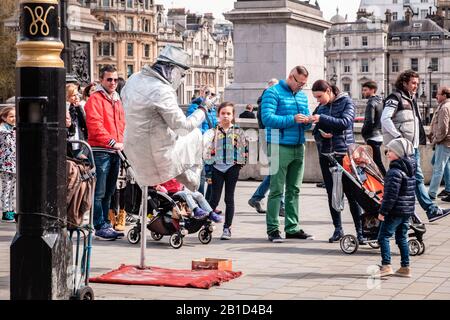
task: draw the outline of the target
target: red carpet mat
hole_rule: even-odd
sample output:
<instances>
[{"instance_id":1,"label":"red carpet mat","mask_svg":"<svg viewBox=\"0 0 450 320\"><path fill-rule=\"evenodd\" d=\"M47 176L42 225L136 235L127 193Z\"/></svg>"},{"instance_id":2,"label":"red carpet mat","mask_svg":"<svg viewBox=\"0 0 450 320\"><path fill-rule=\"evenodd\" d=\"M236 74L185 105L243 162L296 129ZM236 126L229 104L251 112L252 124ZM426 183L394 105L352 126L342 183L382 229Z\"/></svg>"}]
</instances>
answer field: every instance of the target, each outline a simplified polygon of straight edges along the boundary
<instances>
[{"instance_id":1,"label":"red carpet mat","mask_svg":"<svg viewBox=\"0 0 450 320\"><path fill-rule=\"evenodd\" d=\"M98 277L89 278L90 282L101 283L136 285L170 286L173 287L186 287L206 289L241 276L242 272L210 270L186 270L170 269L154 267L147 267L144 269L139 269L138 266L122 265L117 269L109 272Z\"/></svg>"}]
</instances>

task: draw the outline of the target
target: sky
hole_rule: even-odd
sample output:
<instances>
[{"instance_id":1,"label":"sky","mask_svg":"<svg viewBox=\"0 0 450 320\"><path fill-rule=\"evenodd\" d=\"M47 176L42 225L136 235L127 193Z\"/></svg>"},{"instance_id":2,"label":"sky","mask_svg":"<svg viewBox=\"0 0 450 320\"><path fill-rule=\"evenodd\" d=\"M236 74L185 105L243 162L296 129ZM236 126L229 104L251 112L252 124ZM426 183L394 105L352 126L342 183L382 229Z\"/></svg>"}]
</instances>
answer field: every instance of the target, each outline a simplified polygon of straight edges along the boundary
<instances>
[{"instance_id":1,"label":"sky","mask_svg":"<svg viewBox=\"0 0 450 320\"><path fill-rule=\"evenodd\" d=\"M155 0L155 4L163 4L165 8L185 8L190 10L191 12L200 13L212 12L215 18L224 19L222 13L232 10L234 6L234 0ZM339 14L345 17L347 13L350 21L355 20L357 11L361 0L318 0L319 5L323 13L325 18L329 20L332 16L336 14L336 7L339 7ZM310 4L314 4L315 0L310 0Z\"/></svg>"}]
</instances>

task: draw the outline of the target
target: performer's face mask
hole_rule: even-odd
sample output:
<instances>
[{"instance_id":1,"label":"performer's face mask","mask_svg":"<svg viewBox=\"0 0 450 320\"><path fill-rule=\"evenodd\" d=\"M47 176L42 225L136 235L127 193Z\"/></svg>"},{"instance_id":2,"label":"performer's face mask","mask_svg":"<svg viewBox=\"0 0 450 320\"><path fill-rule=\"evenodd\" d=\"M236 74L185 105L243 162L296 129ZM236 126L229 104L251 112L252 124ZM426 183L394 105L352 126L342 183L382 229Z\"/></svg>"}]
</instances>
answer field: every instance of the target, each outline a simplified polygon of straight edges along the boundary
<instances>
[{"instance_id":1,"label":"performer's face mask","mask_svg":"<svg viewBox=\"0 0 450 320\"><path fill-rule=\"evenodd\" d=\"M171 72L171 77L170 81L172 86L174 90L177 90L183 81L186 74L185 75L185 70L180 67L176 66L174 66Z\"/></svg>"}]
</instances>

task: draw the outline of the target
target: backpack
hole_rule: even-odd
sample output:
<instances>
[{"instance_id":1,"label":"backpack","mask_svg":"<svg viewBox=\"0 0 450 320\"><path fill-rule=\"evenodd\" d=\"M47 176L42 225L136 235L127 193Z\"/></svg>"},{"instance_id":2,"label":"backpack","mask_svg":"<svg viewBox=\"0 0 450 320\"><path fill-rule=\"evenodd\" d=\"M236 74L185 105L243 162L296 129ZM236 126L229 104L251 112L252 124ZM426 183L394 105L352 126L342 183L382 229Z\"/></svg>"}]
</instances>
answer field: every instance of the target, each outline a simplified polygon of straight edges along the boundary
<instances>
[{"instance_id":1,"label":"backpack","mask_svg":"<svg viewBox=\"0 0 450 320\"><path fill-rule=\"evenodd\" d=\"M265 126L262 121L262 109L261 111L262 103L262 98L264 94L265 90L264 90L262 94L258 99L257 104L258 106L256 114L257 119L259 128L261 129L265 129Z\"/></svg>"}]
</instances>

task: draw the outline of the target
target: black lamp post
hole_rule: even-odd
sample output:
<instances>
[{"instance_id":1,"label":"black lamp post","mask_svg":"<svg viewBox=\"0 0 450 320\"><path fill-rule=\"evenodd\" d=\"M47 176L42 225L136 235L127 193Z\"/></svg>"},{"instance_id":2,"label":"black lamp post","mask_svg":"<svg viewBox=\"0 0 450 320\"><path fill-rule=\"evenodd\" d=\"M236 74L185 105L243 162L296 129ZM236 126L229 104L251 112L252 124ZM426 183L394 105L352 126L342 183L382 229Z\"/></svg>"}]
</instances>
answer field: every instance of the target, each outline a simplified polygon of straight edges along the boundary
<instances>
[{"instance_id":1,"label":"black lamp post","mask_svg":"<svg viewBox=\"0 0 450 320\"><path fill-rule=\"evenodd\" d=\"M431 63L430 63L427 69L428 69L429 77L429 104L427 110L428 111L432 106L432 84L431 79L432 73L434 70L433 65L432 67ZM428 125L428 120L427 123ZM427 113L428 116L428 112Z\"/></svg>"},{"instance_id":2,"label":"black lamp post","mask_svg":"<svg viewBox=\"0 0 450 320\"><path fill-rule=\"evenodd\" d=\"M422 103L422 111L423 115L422 118L422 122L426 123L426 112L425 105L427 97L426 97L424 89L423 88L422 94L420 96L420 100ZM425 83L423 82L422 82L423 84Z\"/></svg>"}]
</instances>

